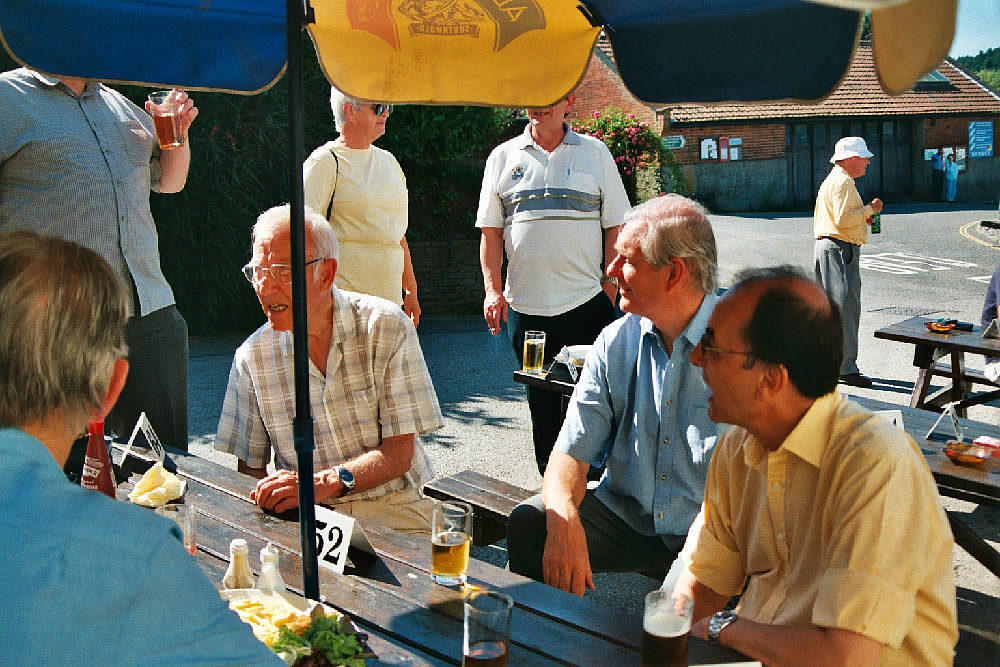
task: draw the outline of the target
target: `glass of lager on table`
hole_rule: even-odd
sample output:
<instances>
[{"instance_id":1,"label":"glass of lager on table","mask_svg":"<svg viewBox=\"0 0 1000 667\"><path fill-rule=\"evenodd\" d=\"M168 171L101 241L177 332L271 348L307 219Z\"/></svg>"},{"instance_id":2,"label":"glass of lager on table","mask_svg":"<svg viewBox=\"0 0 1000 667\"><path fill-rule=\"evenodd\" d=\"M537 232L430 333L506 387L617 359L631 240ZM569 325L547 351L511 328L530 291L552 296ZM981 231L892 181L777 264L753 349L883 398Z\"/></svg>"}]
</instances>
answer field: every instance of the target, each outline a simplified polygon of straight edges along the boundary
<instances>
[{"instance_id":1,"label":"glass of lager on table","mask_svg":"<svg viewBox=\"0 0 1000 667\"><path fill-rule=\"evenodd\" d=\"M683 667L687 665L687 651L688 635L692 624L693 600L671 590L661 589L646 594L641 651L641 662L644 667Z\"/></svg>"},{"instance_id":2,"label":"glass of lager on table","mask_svg":"<svg viewBox=\"0 0 1000 667\"><path fill-rule=\"evenodd\" d=\"M523 370L528 373L532 374L541 375L544 358L544 351L546 335L544 331L526 331L524 335L523 360Z\"/></svg>"},{"instance_id":3,"label":"glass of lager on table","mask_svg":"<svg viewBox=\"0 0 1000 667\"><path fill-rule=\"evenodd\" d=\"M464 603L463 667L505 667L507 663L511 616L513 601L508 595L495 591L476 591L469 595Z\"/></svg>"},{"instance_id":4,"label":"glass of lager on table","mask_svg":"<svg viewBox=\"0 0 1000 667\"><path fill-rule=\"evenodd\" d=\"M472 533L473 510L469 504L449 501L436 503L432 514L432 537L431 572L432 579L439 584L449 586L464 585L466 581Z\"/></svg>"}]
</instances>

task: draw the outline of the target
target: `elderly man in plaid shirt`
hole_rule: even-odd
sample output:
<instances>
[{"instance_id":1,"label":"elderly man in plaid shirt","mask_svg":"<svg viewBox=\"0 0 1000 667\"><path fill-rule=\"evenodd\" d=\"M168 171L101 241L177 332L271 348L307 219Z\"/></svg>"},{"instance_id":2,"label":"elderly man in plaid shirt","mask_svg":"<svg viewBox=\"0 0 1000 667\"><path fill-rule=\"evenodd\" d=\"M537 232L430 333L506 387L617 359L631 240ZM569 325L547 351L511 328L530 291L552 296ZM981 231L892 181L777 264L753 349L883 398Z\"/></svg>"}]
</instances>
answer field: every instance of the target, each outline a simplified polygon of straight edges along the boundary
<instances>
[{"instance_id":1,"label":"elderly man in plaid shirt","mask_svg":"<svg viewBox=\"0 0 1000 667\"><path fill-rule=\"evenodd\" d=\"M433 476L430 461L415 437L442 428L443 419L413 325L397 305L381 298L339 290L333 284L337 269L338 246L335 234L324 218L306 207L305 232L307 302L308 316L309 384L316 448L314 455L316 500L363 521L370 518L402 532L430 534L432 502L419 489ZM260 478L253 496L259 506L277 513L297 506L298 479L293 441L294 389L289 221L290 209L287 205L264 211L253 228L253 260L242 270L254 288L268 322L251 335L236 351L214 448L238 456L238 470ZM273 451L275 474L265 472Z\"/></svg>"}]
</instances>

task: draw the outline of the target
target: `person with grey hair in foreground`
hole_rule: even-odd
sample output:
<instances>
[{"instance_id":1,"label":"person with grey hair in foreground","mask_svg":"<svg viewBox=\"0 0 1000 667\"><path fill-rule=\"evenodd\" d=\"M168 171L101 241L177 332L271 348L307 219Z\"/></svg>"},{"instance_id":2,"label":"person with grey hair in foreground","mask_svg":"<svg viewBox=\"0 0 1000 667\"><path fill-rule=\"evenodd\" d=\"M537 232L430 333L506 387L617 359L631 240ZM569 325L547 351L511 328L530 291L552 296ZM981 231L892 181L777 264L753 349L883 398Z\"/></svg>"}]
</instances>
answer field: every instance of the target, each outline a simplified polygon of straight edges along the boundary
<instances>
[{"instance_id":1,"label":"person with grey hair in foreground","mask_svg":"<svg viewBox=\"0 0 1000 667\"><path fill-rule=\"evenodd\" d=\"M5 629L3 662L21 665L114 665L130 661L159 664L283 664L227 606L183 546L180 531L174 523L140 507L113 501L102 494L68 482L61 468L77 435L86 430L88 420L104 419L116 401L127 376L125 333L129 310L126 290L110 266L94 252L71 242L24 231L0 233L0 489L0 532L3 536L0 561L4 575L0 579L0 627Z\"/></svg>"},{"instance_id":2,"label":"person with grey hair in foreground","mask_svg":"<svg viewBox=\"0 0 1000 667\"><path fill-rule=\"evenodd\" d=\"M307 207L305 213L306 276L310 395L314 425L316 472L313 479L316 502L326 504L363 522L371 518L392 529L414 534L430 534L433 503L420 490L433 476L430 461L416 437L444 427L443 418L414 327L400 309L382 299L338 289L334 284L338 269L338 241L325 219ZM238 456L238 470L261 479L251 497L264 509L280 513L298 506L298 480L293 428L295 412L292 293L289 205L265 210L253 228L252 260L242 270L252 285L268 321L236 350L214 448ZM273 454L276 472L268 477L266 468Z\"/></svg>"},{"instance_id":3,"label":"person with grey hair in foreground","mask_svg":"<svg viewBox=\"0 0 1000 667\"><path fill-rule=\"evenodd\" d=\"M417 284L405 235L408 224L408 195L405 176L393 154L372 144L383 134L393 105L363 102L332 87L330 100L336 129L341 135L312 151L303 166L305 204L325 216L336 233L342 250L335 284L341 289L381 297L401 306L416 327L419 323L421 310L417 294Z\"/></svg>"},{"instance_id":4,"label":"person with grey hair in foreground","mask_svg":"<svg viewBox=\"0 0 1000 667\"><path fill-rule=\"evenodd\" d=\"M516 507L509 518L507 544L511 570L578 595L594 587L592 572L665 571L674 560L699 509L707 470L719 429L708 417L708 391L699 369L689 364L689 355L701 339L717 299L717 250L707 211L697 203L675 194L646 202L628 212L615 246L617 253L607 272L618 280L624 317L604 327L589 353L543 478L541 493ZM596 489L586 485L589 466L607 466Z\"/></svg>"}]
</instances>

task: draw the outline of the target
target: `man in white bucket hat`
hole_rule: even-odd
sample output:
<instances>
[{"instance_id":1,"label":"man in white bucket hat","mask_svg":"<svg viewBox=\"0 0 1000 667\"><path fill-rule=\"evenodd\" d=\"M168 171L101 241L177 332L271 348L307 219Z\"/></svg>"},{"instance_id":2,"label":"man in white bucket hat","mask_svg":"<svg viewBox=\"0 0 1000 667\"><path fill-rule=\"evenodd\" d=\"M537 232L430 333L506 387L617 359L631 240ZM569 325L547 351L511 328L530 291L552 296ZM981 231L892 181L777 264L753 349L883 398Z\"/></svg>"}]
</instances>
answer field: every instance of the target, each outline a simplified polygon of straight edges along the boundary
<instances>
[{"instance_id":1,"label":"man in white bucket hat","mask_svg":"<svg viewBox=\"0 0 1000 667\"><path fill-rule=\"evenodd\" d=\"M819 189L814 211L814 233L816 240L814 248L815 275L831 301L835 302L841 311L844 337L844 354L840 372L840 383L870 389L873 381L861 373L857 365L858 337L861 308L860 246L866 243L867 225L871 223L871 214L880 212L884 206L878 197L865 206L853 180L864 175L872 154L861 137L843 137L836 143L834 155L829 161L835 165Z\"/></svg>"}]
</instances>

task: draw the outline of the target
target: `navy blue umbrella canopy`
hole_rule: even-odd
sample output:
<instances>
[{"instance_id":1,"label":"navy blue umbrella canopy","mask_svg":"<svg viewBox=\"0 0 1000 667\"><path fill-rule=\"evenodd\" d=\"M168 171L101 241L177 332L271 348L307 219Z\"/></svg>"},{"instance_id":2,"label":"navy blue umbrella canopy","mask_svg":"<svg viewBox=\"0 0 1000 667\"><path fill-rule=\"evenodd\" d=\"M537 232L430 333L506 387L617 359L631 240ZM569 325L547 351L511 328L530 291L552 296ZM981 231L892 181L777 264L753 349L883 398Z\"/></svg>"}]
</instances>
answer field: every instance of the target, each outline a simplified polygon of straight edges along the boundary
<instances>
[{"instance_id":1,"label":"navy blue umbrella canopy","mask_svg":"<svg viewBox=\"0 0 1000 667\"><path fill-rule=\"evenodd\" d=\"M301 30L309 29L322 70L333 84L357 98L394 103L471 104L512 107L541 106L561 99L582 79L601 29L609 36L622 79L637 98L651 105L735 101L820 100L835 88L850 64L865 9L872 9L873 51L881 83L889 94L900 94L944 58L952 41L957 0L488 0L252 0L4 0L0 5L0 38L10 54L21 64L58 77L249 94L265 90L288 70L289 150L296 398L295 442L301 479L312 478L313 431L308 398L302 176ZM300 484L304 592L319 600L312 485Z\"/></svg>"}]
</instances>

